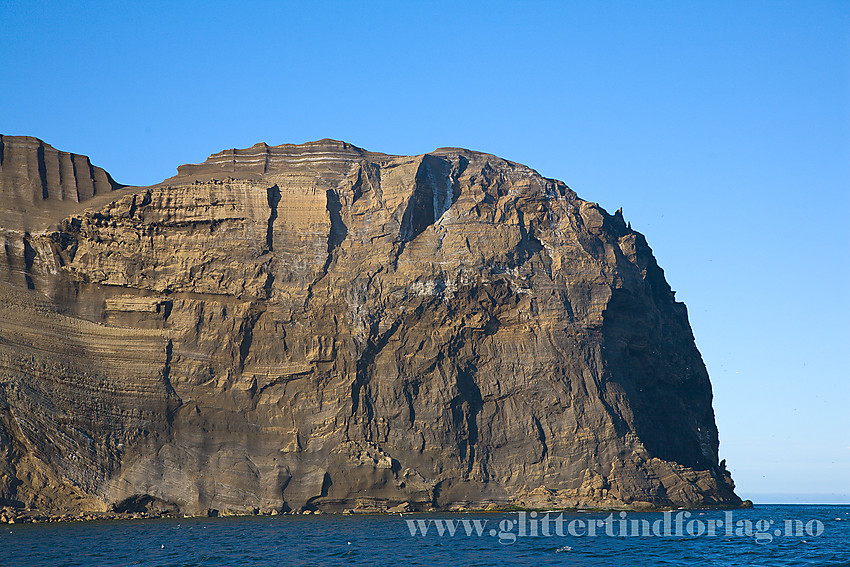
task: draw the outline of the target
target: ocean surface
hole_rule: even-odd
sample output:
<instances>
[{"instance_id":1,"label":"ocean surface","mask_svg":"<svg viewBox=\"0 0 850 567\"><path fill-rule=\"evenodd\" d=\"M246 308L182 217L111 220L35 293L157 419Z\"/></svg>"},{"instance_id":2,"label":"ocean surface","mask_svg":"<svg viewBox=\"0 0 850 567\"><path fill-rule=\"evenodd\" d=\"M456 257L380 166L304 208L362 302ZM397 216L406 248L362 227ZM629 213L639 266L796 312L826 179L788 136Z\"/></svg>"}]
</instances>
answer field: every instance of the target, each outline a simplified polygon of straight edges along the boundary
<instances>
[{"instance_id":1,"label":"ocean surface","mask_svg":"<svg viewBox=\"0 0 850 567\"><path fill-rule=\"evenodd\" d=\"M4 525L0 534L0 566L194 566L219 565L224 566L421 565L425 566L462 565L680 566L685 565L744 566L850 565L850 506L758 505L751 510L717 511L674 511L666 513L585 513L490 513L484 514L326 515L144 520Z\"/></svg>"}]
</instances>

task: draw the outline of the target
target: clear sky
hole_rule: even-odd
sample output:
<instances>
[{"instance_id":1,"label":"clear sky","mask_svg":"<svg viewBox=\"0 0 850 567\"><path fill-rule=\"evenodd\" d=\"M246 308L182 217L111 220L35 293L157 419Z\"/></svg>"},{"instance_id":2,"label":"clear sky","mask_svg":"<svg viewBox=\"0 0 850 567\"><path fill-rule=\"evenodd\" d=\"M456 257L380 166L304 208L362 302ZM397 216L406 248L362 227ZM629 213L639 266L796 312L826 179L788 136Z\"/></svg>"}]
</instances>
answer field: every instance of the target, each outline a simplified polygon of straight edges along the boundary
<instances>
[{"instance_id":1,"label":"clear sky","mask_svg":"<svg viewBox=\"0 0 850 567\"><path fill-rule=\"evenodd\" d=\"M385 153L420 154L442 146L460 146L500 155L567 182L580 196L613 211L623 206L626 219L646 236L677 295L689 308L692 327L712 379L721 447L742 497L763 501L850 502L850 318L847 215L850 196L850 1L493 2L328 2L108 2L18 2L0 1L0 133L38 136L59 149L85 154L124 184L151 184L174 174L178 164L199 161L224 148L299 142L330 137Z\"/></svg>"}]
</instances>

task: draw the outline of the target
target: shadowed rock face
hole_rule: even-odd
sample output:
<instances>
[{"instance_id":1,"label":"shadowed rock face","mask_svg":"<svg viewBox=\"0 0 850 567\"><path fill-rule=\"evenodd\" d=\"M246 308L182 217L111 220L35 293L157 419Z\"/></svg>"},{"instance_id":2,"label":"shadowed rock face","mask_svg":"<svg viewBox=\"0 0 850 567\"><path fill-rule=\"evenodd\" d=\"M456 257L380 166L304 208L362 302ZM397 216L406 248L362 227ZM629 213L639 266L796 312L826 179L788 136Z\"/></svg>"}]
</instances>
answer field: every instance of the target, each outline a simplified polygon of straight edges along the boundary
<instances>
[{"instance_id":1,"label":"shadowed rock face","mask_svg":"<svg viewBox=\"0 0 850 567\"><path fill-rule=\"evenodd\" d=\"M643 236L597 205L580 200L565 184L491 155L449 147L414 157L377 154L334 140L220 152L199 165L181 165L176 176L152 187L121 187L92 165L93 190L69 192L62 164L90 162L59 152L32 138L3 137L0 199L14 204L0 229L5 245L0 274L0 504L50 510L165 509L189 514L299 509L388 508L407 501L415 509L495 505L635 507L740 504L727 471L719 464L709 379L690 330L684 305L676 301ZM71 208L54 208L51 199L73 200ZM22 215L39 220L26 228Z\"/></svg>"}]
</instances>

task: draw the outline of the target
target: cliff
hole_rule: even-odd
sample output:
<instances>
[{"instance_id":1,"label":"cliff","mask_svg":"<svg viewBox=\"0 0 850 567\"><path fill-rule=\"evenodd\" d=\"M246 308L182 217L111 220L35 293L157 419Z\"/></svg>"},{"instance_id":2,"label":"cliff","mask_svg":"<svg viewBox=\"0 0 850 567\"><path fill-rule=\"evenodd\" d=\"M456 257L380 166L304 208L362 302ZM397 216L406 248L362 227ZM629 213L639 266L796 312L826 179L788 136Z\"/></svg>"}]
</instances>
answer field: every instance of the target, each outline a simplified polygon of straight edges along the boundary
<instances>
[{"instance_id":1,"label":"cliff","mask_svg":"<svg viewBox=\"0 0 850 567\"><path fill-rule=\"evenodd\" d=\"M676 301L643 236L614 215L525 166L483 153L448 147L420 156L386 156L333 140L219 152L202 164L180 166L177 175L151 187L122 187L83 157L57 151L37 139L0 136L0 231L6 247L0 270L0 506L52 511L163 510L188 514L389 508L406 502L413 509L501 506L627 507L739 505L731 478L720 462L709 379L690 330L685 305Z\"/></svg>"}]
</instances>

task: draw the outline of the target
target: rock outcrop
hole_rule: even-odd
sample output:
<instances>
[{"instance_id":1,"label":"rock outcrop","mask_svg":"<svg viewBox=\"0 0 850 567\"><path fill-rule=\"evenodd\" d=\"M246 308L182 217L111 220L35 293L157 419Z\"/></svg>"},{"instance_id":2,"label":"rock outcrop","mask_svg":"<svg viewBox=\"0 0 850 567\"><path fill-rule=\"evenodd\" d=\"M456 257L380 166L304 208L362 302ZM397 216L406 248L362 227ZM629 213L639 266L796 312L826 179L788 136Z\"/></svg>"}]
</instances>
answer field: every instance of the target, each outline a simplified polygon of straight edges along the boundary
<instances>
[{"instance_id":1,"label":"rock outcrop","mask_svg":"<svg viewBox=\"0 0 850 567\"><path fill-rule=\"evenodd\" d=\"M739 505L730 476L720 463L708 374L694 343L684 304L676 301L643 236L597 205L580 199L564 184L492 155L449 147L413 157L371 153L334 140L220 152L153 187L122 187L83 157L56 151L37 139L0 137L0 192L5 250L0 273L0 505L49 511L167 511L189 514L395 508L413 509L503 506L632 507Z\"/></svg>"}]
</instances>

